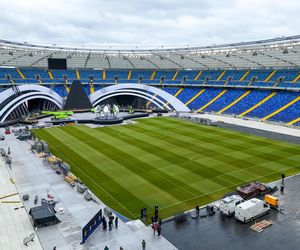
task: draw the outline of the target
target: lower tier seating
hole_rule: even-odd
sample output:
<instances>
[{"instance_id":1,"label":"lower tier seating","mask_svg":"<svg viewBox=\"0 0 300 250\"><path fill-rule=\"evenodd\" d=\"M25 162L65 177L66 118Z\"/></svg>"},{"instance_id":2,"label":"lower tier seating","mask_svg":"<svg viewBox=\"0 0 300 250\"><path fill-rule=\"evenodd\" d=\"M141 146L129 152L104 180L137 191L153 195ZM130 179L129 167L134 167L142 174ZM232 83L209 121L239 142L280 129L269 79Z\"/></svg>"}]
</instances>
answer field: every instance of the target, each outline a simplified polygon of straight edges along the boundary
<instances>
[{"instance_id":1,"label":"lower tier seating","mask_svg":"<svg viewBox=\"0 0 300 250\"><path fill-rule=\"evenodd\" d=\"M225 91L221 88L203 88L184 88L177 97L180 100L184 103L188 103L188 107L193 110L196 111L200 109L204 112L213 112L217 113L221 111L220 113L234 115L260 119L268 121L272 121L288 123L300 117L300 93L296 92L284 91L275 92L271 90L256 90L232 89ZM298 125L300 123L296 121L294 125ZM163 89L169 92L168 87ZM172 93L176 92L174 89ZM228 108L224 110L227 106Z\"/></svg>"}]
</instances>

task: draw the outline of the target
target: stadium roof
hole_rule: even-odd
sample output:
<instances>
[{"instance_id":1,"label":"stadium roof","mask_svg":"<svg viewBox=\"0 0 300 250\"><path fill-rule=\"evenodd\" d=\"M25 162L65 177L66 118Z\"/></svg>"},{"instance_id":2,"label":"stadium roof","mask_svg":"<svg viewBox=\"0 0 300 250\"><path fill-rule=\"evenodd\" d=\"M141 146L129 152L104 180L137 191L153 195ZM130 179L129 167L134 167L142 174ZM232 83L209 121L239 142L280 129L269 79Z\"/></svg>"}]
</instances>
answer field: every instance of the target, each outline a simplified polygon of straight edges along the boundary
<instances>
[{"instance_id":1,"label":"stadium roof","mask_svg":"<svg viewBox=\"0 0 300 250\"><path fill-rule=\"evenodd\" d=\"M285 37L256 41L217 45L206 46L164 47L142 47L134 46L130 47L94 46L74 46L76 45L65 46L41 44L34 44L23 42L15 42L4 40L0 40L0 66L19 67L47 67L47 58L66 58L68 63L68 68L85 68L108 69L222 69L257 68L296 68L300 67L300 35L296 36Z\"/></svg>"}]
</instances>

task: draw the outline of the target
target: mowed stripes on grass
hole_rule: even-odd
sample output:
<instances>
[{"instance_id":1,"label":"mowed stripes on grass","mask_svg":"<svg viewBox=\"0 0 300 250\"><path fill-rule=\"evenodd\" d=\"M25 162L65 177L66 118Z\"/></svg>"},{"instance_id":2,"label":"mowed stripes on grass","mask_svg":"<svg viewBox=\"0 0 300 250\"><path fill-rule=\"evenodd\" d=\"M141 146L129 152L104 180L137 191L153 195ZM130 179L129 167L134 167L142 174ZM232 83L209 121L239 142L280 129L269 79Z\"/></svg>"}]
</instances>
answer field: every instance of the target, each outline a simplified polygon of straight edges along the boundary
<instances>
[{"instance_id":1,"label":"mowed stripes on grass","mask_svg":"<svg viewBox=\"0 0 300 250\"><path fill-rule=\"evenodd\" d=\"M225 194L234 190L239 185L254 180L269 182L280 178L282 172L288 175L300 172L300 147L296 145L240 133L224 129L200 125L172 118L137 119L136 124L93 129L86 126L70 126L36 130L35 134L41 139L46 140L49 144L51 152L70 164L72 172L76 175L105 203L120 213L132 219L139 218L140 207L147 207L148 211L152 211L154 205L158 204L160 208L160 214L162 218L168 217L179 211L191 209L197 204L202 205L220 198Z\"/></svg>"}]
</instances>

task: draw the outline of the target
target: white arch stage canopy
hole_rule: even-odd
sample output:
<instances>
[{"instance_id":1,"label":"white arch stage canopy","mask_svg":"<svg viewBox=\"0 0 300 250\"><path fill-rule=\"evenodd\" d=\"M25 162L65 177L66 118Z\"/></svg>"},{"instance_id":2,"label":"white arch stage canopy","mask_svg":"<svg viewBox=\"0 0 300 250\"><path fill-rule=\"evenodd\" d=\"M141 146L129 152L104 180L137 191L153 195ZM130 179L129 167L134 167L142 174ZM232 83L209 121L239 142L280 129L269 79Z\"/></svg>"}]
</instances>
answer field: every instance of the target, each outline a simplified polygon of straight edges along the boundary
<instances>
[{"instance_id":1,"label":"white arch stage canopy","mask_svg":"<svg viewBox=\"0 0 300 250\"><path fill-rule=\"evenodd\" d=\"M178 99L172 95L158 88L147 85L141 84L119 84L117 85L113 85L99 90L90 95L90 100L93 106L95 106L102 101L106 99L114 96L123 95L132 95L141 97L148 100L152 102L156 105L161 108L165 107L169 110L173 109L177 111L184 112L188 112L191 110L187 106ZM172 107L171 109L170 104Z\"/></svg>"},{"instance_id":2,"label":"white arch stage canopy","mask_svg":"<svg viewBox=\"0 0 300 250\"><path fill-rule=\"evenodd\" d=\"M0 93L0 105L2 105L0 112L0 122L4 122L11 112L23 103L33 99L42 99L47 100L55 104L58 108L62 109L64 101L62 97L52 90L46 87L35 85L28 84L24 85L18 86L18 89L14 88L10 88Z\"/></svg>"}]
</instances>

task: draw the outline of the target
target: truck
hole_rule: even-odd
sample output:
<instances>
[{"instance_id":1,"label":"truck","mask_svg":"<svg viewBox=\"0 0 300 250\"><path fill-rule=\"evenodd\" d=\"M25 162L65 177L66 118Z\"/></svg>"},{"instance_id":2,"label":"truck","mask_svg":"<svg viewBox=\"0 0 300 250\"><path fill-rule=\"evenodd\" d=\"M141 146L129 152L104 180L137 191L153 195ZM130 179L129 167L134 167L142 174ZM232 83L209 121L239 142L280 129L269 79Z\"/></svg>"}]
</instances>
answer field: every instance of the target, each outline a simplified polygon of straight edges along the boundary
<instances>
[{"instance_id":1,"label":"truck","mask_svg":"<svg viewBox=\"0 0 300 250\"><path fill-rule=\"evenodd\" d=\"M236 219L244 223L246 223L255 219L270 212L270 206L265 202L261 200L256 198L252 198L252 199L246 201L236 206L235 211L235 215L234 215Z\"/></svg>"},{"instance_id":2,"label":"truck","mask_svg":"<svg viewBox=\"0 0 300 250\"><path fill-rule=\"evenodd\" d=\"M221 200L219 206L219 210L222 215L230 216L234 215L236 206L240 204L245 201L243 198L238 195L232 195L227 197L226 197Z\"/></svg>"}]
</instances>

